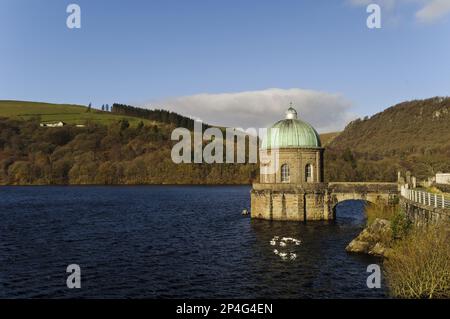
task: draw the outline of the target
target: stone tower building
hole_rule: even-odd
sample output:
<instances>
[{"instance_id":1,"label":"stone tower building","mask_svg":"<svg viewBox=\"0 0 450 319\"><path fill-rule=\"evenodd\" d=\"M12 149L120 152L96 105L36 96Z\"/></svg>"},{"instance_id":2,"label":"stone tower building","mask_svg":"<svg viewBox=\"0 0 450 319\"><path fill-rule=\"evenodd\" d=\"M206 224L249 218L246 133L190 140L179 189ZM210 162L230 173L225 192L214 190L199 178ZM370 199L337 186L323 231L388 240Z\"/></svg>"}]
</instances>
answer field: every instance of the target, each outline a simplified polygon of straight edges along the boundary
<instances>
[{"instance_id":1,"label":"stone tower building","mask_svg":"<svg viewBox=\"0 0 450 319\"><path fill-rule=\"evenodd\" d=\"M333 219L333 214L329 212L327 187L323 181L324 177L323 156L324 150L321 146L320 137L311 125L299 119L296 111L291 104L284 119L277 122L267 130L267 134L263 139L260 151L260 183L254 183L251 193L251 217L272 220L290 220L297 221Z\"/></svg>"}]
</instances>

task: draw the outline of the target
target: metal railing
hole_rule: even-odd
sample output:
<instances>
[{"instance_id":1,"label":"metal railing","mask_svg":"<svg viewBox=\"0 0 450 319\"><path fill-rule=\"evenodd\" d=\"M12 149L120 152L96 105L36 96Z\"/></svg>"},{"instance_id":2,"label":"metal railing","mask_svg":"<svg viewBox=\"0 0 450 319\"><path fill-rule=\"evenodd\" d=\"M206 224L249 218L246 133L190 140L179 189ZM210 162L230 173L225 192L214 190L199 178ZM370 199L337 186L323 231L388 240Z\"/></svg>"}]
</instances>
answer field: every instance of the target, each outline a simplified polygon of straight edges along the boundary
<instances>
[{"instance_id":1,"label":"metal railing","mask_svg":"<svg viewBox=\"0 0 450 319\"><path fill-rule=\"evenodd\" d=\"M401 195L406 198L414 202L427 206L438 208L450 209L450 199L447 195L432 193L414 189L409 189L402 186L401 191Z\"/></svg>"}]
</instances>

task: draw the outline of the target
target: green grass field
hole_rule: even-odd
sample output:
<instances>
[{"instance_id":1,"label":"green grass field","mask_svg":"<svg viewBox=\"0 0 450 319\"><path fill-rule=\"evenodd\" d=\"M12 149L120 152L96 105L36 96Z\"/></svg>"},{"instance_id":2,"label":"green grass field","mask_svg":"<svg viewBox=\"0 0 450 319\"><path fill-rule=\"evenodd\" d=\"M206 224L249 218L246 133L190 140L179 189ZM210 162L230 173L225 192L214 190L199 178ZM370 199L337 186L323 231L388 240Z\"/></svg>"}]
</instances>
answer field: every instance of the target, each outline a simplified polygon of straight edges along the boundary
<instances>
[{"instance_id":1,"label":"green grass field","mask_svg":"<svg viewBox=\"0 0 450 319\"><path fill-rule=\"evenodd\" d=\"M131 126L136 126L141 120L147 125L158 124L152 121L128 116L120 115L93 109L93 107L90 112L87 112L88 106L64 104L56 104L35 102L11 101L0 100L0 117L16 118L25 120L33 118L39 118L42 123L62 121L69 124L85 124L88 120L106 125L124 119L128 120Z\"/></svg>"}]
</instances>

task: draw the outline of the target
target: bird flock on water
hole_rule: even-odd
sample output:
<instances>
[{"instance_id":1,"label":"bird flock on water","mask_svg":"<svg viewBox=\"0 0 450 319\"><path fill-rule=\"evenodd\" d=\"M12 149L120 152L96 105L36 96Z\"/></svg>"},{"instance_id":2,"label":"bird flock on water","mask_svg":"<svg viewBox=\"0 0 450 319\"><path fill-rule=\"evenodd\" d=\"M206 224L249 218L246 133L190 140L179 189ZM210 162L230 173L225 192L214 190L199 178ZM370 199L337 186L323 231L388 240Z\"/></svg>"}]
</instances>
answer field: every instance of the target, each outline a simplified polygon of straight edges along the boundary
<instances>
[{"instance_id":1,"label":"bird flock on water","mask_svg":"<svg viewBox=\"0 0 450 319\"><path fill-rule=\"evenodd\" d=\"M270 245L273 246L278 246L283 248L284 249L288 249L288 247L292 245L299 246L302 242L298 239L297 239L290 237L286 237L274 236L270 241ZM291 250L285 251L280 250L275 248L273 251L275 255L279 256L282 260L294 260L297 258L297 254Z\"/></svg>"}]
</instances>

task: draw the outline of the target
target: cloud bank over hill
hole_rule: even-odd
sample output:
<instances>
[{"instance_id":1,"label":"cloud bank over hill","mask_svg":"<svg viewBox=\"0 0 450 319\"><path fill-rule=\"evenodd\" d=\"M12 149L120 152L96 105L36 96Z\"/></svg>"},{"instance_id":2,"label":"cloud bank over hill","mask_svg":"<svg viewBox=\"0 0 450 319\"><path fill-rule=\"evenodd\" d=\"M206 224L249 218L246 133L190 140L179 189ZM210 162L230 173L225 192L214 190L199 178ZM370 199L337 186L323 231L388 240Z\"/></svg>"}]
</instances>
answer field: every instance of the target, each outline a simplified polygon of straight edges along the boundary
<instances>
[{"instance_id":1,"label":"cloud bank over hill","mask_svg":"<svg viewBox=\"0 0 450 319\"><path fill-rule=\"evenodd\" d=\"M348 122L358 117L351 112L352 102L341 95L297 88L286 89L272 88L263 90L213 94L207 93L172 98L144 105L148 108L154 108L161 105L170 110L196 119L200 119L205 123L230 127L240 127L245 129L251 127L259 128L266 127L283 118L291 101L296 109L300 118L310 123L320 132L328 132L342 130Z\"/></svg>"}]
</instances>

